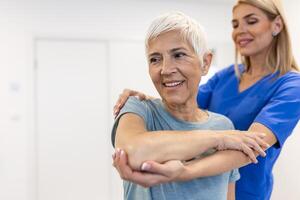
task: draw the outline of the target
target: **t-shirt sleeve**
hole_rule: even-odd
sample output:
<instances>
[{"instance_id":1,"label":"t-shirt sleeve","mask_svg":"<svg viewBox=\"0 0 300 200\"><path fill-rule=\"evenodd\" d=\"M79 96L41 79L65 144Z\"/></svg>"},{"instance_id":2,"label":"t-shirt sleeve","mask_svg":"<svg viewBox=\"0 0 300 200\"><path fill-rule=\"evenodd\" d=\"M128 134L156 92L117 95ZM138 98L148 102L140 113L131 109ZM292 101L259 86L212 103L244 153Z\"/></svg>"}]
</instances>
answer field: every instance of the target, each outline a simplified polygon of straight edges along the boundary
<instances>
[{"instance_id":1,"label":"t-shirt sleeve","mask_svg":"<svg viewBox=\"0 0 300 200\"><path fill-rule=\"evenodd\" d=\"M275 147L280 148L284 143L287 138L292 132L300 118L300 76L298 75L285 80L275 93L268 103L261 111L257 116L254 122L261 123L272 131L275 135L278 141L275 145Z\"/></svg>"},{"instance_id":2,"label":"t-shirt sleeve","mask_svg":"<svg viewBox=\"0 0 300 200\"><path fill-rule=\"evenodd\" d=\"M206 109L208 108L212 93L218 81L218 77L217 73L207 81L208 82L204 84L199 86L197 98L198 107L203 108L201 109Z\"/></svg>"},{"instance_id":3,"label":"t-shirt sleeve","mask_svg":"<svg viewBox=\"0 0 300 200\"><path fill-rule=\"evenodd\" d=\"M231 171L230 174L229 179L229 183L235 182L240 179L240 174L238 170L239 169L235 169Z\"/></svg>"},{"instance_id":4,"label":"t-shirt sleeve","mask_svg":"<svg viewBox=\"0 0 300 200\"><path fill-rule=\"evenodd\" d=\"M129 97L129 98L123 107L120 111L114 122L111 134L111 141L114 148L115 142L115 138L116 132L120 118L125 114L128 113L133 113L138 115L139 116L146 122L147 114L147 109L145 103L142 101L141 101L135 97Z\"/></svg>"}]
</instances>

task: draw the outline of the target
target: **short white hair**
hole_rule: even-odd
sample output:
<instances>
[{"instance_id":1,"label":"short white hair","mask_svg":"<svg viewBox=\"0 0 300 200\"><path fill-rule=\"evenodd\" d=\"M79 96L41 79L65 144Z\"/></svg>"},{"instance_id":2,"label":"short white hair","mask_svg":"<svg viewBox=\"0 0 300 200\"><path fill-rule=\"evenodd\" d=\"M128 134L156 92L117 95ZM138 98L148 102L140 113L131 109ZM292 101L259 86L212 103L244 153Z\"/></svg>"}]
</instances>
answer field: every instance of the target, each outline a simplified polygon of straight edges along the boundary
<instances>
[{"instance_id":1,"label":"short white hair","mask_svg":"<svg viewBox=\"0 0 300 200\"><path fill-rule=\"evenodd\" d=\"M198 56L202 66L203 62L203 58L206 53L209 53L209 49L207 43L207 39L206 34L202 26L195 20L181 12L176 11L172 11L161 15L155 18L148 29L145 41L146 53L147 53L149 46L150 41L167 32L175 30L178 30L181 34L184 40L188 42Z\"/></svg>"}]
</instances>

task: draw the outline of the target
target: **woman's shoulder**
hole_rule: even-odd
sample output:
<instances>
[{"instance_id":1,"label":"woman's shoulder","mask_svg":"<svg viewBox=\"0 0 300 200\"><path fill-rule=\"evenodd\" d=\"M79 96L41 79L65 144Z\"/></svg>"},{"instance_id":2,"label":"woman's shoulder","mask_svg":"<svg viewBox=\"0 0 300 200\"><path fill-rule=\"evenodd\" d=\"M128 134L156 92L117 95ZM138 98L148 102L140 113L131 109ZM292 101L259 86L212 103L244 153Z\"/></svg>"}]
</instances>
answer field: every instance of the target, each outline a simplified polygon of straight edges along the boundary
<instances>
[{"instance_id":1,"label":"woman's shoulder","mask_svg":"<svg viewBox=\"0 0 300 200\"><path fill-rule=\"evenodd\" d=\"M225 130L234 129L234 126L232 122L229 118L224 115L217 113L209 111L206 112L208 112L210 121L217 125L218 126L222 129Z\"/></svg>"},{"instance_id":2,"label":"woman's shoulder","mask_svg":"<svg viewBox=\"0 0 300 200\"><path fill-rule=\"evenodd\" d=\"M299 72L291 71L282 75L275 79L275 82L273 81L274 79L271 79L271 87L276 89L275 90L277 95L282 96L286 98L290 97L299 99L300 97L300 74Z\"/></svg>"},{"instance_id":3,"label":"woman's shoulder","mask_svg":"<svg viewBox=\"0 0 300 200\"><path fill-rule=\"evenodd\" d=\"M291 71L290 71L283 75L282 77L289 78L293 78L298 80L299 78L300 80L300 72L293 70Z\"/></svg>"},{"instance_id":4,"label":"woman's shoulder","mask_svg":"<svg viewBox=\"0 0 300 200\"><path fill-rule=\"evenodd\" d=\"M280 85L284 85L288 84L289 85L293 85L299 88L300 88L300 73L296 71L290 71L286 73L278 78L277 81Z\"/></svg>"}]
</instances>

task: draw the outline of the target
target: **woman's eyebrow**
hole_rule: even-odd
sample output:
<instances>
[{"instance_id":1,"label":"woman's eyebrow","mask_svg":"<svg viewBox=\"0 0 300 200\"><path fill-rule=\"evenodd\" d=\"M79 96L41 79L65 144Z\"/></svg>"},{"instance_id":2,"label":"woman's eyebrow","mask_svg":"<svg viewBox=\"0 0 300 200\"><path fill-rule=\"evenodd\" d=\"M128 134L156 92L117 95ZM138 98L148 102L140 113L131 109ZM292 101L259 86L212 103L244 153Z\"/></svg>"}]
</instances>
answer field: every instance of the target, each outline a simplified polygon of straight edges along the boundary
<instances>
[{"instance_id":1,"label":"woman's eyebrow","mask_svg":"<svg viewBox=\"0 0 300 200\"><path fill-rule=\"evenodd\" d=\"M182 47L176 47L178 48L174 48L168 51L171 53L181 50L186 50L186 48Z\"/></svg>"},{"instance_id":2,"label":"woman's eyebrow","mask_svg":"<svg viewBox=\"0 0 300 200\"><path fill-rule=\"evenodd\" d=\"M242 18L245 19L246 19L250 17L255 16L255 13L249 13L251 14L247 14L247 15ZM237 19L233 19L231 22L233 23L239 21Z\"/></svg>"},{"instance_id":3,"label":"woman's eyebrow","mask_svg":"<svg viewBox=\"0 0 300 200\"><path fill-rule=\"evenodd\" d=\"M247 15L242 18L246 19L255 15L255 13L251 13Z\"/></svg>"},{"instance_id":4,"label":"woman's eyebrow","mask_svg":"<svg viewBox=\"0 0 300 200\"><path fill-rule=\"evenodd\" d=\"M156 52L152 52L154 53L151 53L148 55L149 57L156 56L160 55L160 53Z\"/></svg>"}]
</instances>

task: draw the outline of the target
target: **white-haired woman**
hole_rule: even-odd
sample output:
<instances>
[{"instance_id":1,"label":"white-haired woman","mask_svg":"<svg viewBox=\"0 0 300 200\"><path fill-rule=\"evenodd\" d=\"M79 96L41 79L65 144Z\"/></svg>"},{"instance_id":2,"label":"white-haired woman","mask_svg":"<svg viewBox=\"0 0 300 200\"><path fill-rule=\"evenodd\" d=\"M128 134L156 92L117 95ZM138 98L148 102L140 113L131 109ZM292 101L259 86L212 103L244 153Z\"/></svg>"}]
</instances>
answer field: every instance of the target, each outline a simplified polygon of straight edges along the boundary
<instances>
[{"instance_id":1,"label":"white-haired woman","mask_svg":"<svg viewBox=\"0 0 300 200\"><path fill-rule=\"evenodd\" d=\"M271 146L267 151L267 157L258 157L259 164L250 164L240 169L241 179L237 182L236 191L236 199L241 200L270 200L273 186L272 169L281 151L284 142L292 132L300 117L300 80L299 69L293 57L290 38L287 23L281 0L238 0L233 9L233 17L232 22L233 30L232 35L236 48L237 57L242 56L242 65L233 65L215 74L207 83L200 87L197 98L198 104L201 108L223 114L231 119L236 129L262 132L266 134L265 140ZM186 167L182 175L182 179L190 179L219 173L222 168L231 169L245 165L247 162L239 152L228 152L224 151L215 154ZM168 172L162 165L152 162L149 170L158 173L171 173L171 167ZM122 105L129 95L136 95L136 92L127 90L119 100L118 105ZM126 169L126 165L122 165L122 169ZM226 159L228 164L223 164Z\"/></svg>"},{"instance_id":2,"label":"white-haired woman","mask_svg":"<svg viewBox=\"0 0 300 200\"><path fill-rule=\"evenodd\" d=\"M262 139L264 134L255 132L245 134L238 131L233 131L232 123L224 116L198 108L197 101L198 86L203 75L208 71L212 56L208 50L204 33L197 22L184 14L176 12L172 12L161 16L154 20L149 29L146 39L146 52L148 61L150 77L162 100L156 99L141 101L134 97L129 98L117 117L112 132L112 141L118 150L115 156L115 165L123 179L128 181L124 181L124 199L133 200L155 199L159 200L166 199L187 199L226 200L228 195L232 197L234 193L234 183L240 177L237 170L228 171L211 177L199 178L183 182L177 182L173 180L184 170L183 162L194 162L204 156L208 156L212 154L213 149L220 150L229 149L243 152L255 161L254 151L258 151L261 155L265 156L263 149L268 146ZM119 160L125 158L125 151L128 156L130 169L139 170L148 168L143 162L150 160L165 164L173 169L172 177L161 177L160 182L172 180L174 181L157 185L153 182L150 188L145 188L133 182L131 178L119 168ZM223 130L232 130L224 133ZM131 174L136 173L131 170Z\"/></svg>"}]
</instances>

